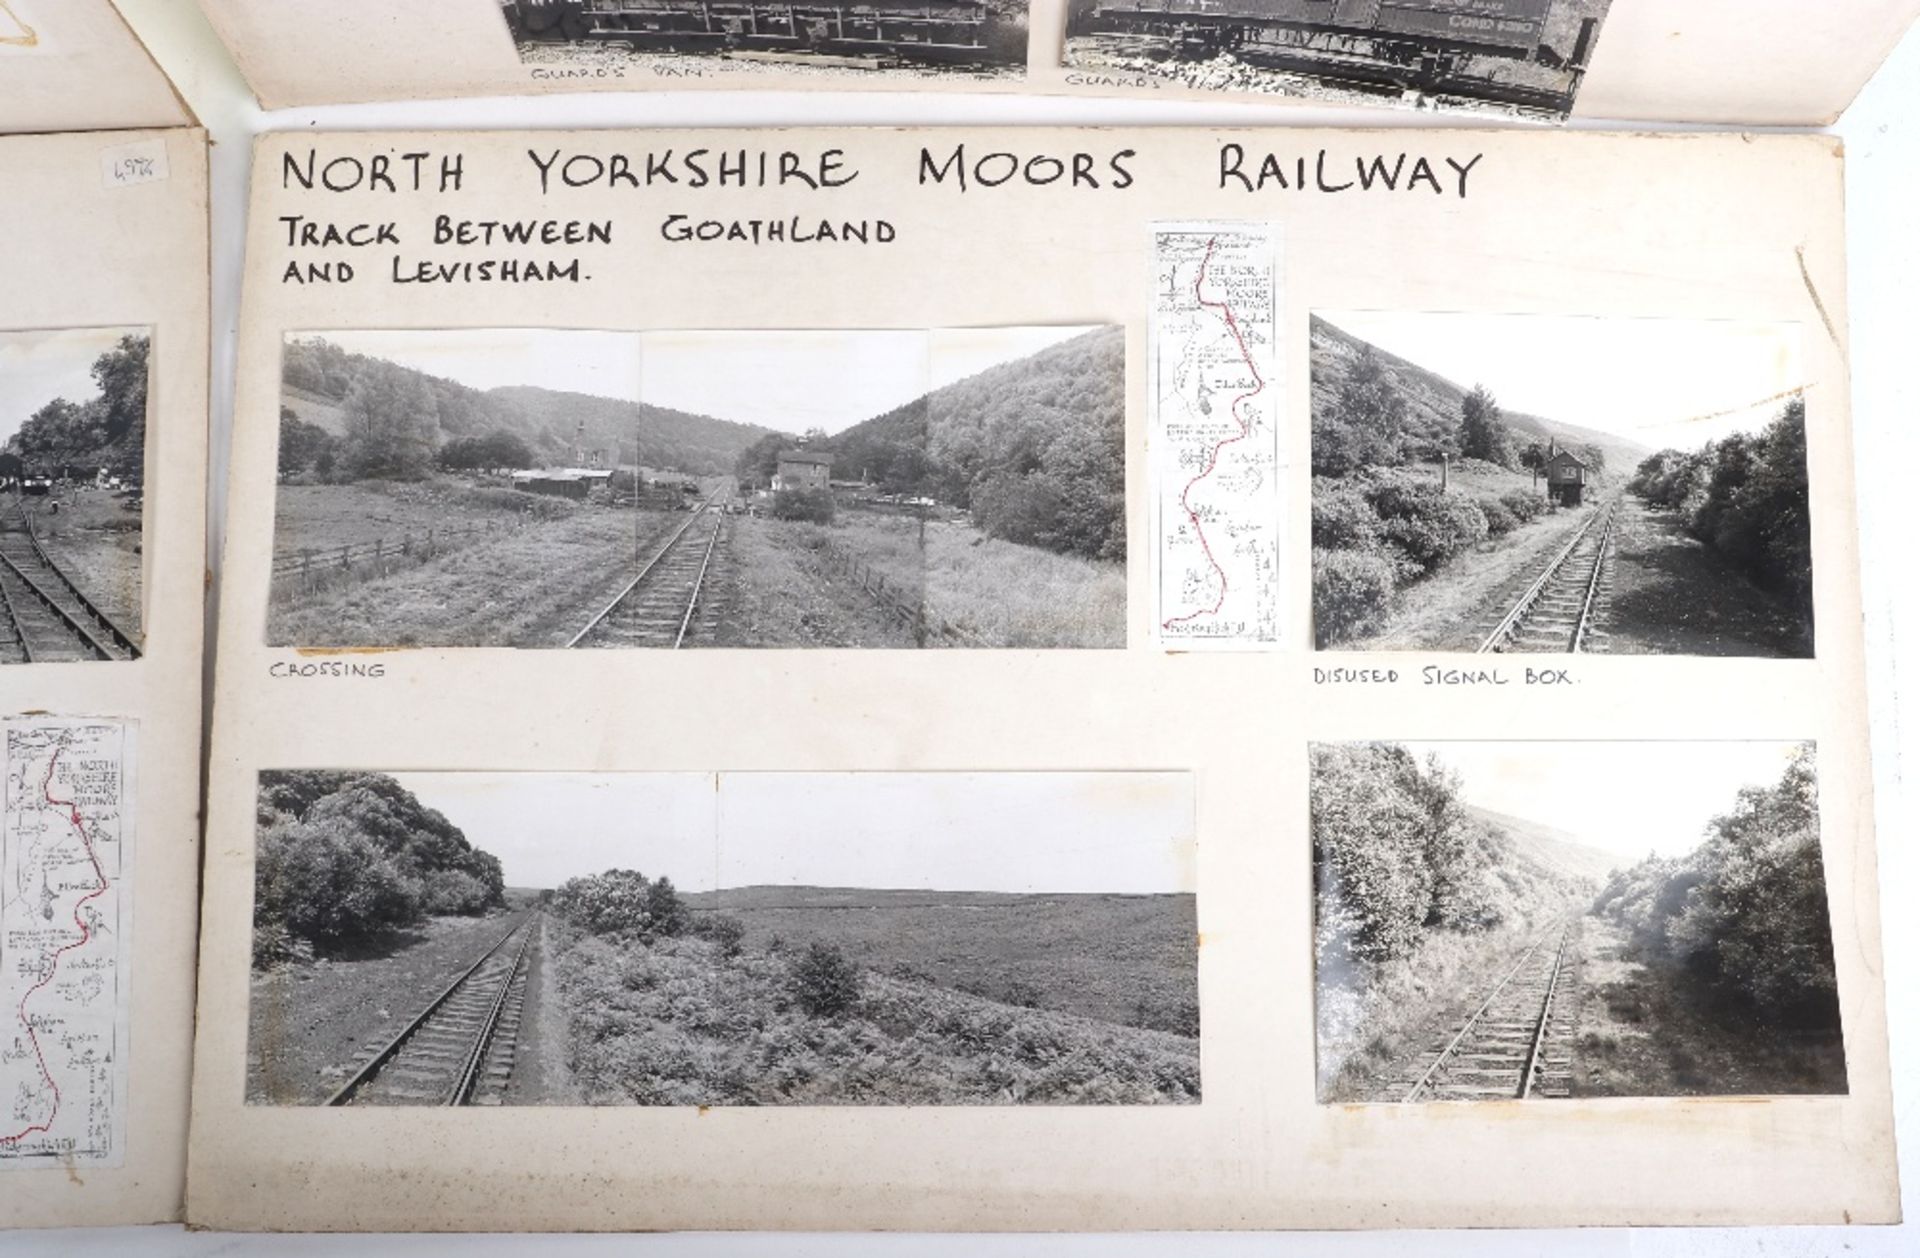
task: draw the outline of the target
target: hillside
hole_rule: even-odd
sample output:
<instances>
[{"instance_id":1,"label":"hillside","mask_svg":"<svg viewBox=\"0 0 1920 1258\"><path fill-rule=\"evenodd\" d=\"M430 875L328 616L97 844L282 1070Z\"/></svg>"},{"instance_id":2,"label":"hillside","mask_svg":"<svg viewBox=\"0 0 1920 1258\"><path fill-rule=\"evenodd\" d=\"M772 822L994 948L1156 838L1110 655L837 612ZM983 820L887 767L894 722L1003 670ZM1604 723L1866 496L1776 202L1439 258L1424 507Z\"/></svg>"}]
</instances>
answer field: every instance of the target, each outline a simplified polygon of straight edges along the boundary
<instances>
[{"instance_id":1,"label":"hillside","mask_svg":"<svg viewBox=\"0 0 1920 1258\"><path fill-rule=\"evenodd\" d=\"M527 429L520 434L532 443L529 432L543 433L549 448L570 448L578 425L585 423L588 447L620 446L622 463L710 476L730 472L743 451L770 429L646 404L635 405L614 399L526 386L493 389L487 396L505 402L519 412Z\"/></svg>"},{"instance_id":2,"label":"hillside","mask_svg":"<svg viewBox=\"0 0 1920 1258\"><path fill-rule=\"evenodd\" d=\"M948 385L815 444L835 454L834 478L871 481L887 492L926 496L972 511L976 524L991 535L1024 544L1111 561L1125 556L1125 335L1120 327L1102 327ZM741 461L742 475L765 484L786 438L773 438L752 447Z\"/></svg>"},{"instance_id":3,"label":"hillside","mask_svg":"<svg viewBox=\"0 0 1920 1258\"><path fill-rule=\"evenodd\" d=\"M349 353L319 337L289 341L283 356L282 404L299 419L342 437L348 429L346 401L358 382L377 380L404 390L432 414L415 417L436 448L455 438L484 436L503 430L523 440L539 459L556 463L571 462L577 444L593 451L617 451L617 462L708 475L730 472L741 453L768 429L620 400L529 386L505 387L484 391L376 358Z\"/></svg>"},{"instance_id":4,"label":"hillside","mask_svg":"<svg viewBox=\"0 0 1920 1258\"><path fill-rule=\"evenodd\" d=\"M721 911L743 922L748 947L766 948L776 940L796 948L818 940L836 944L861 966L958 991L1111 1022L1175 1029L1196 1017L1197 925L1193 895L1023 894L848 888L755 886L684 897L695 912Z\"/></svg>"},{"instance_id":5,"label":"hillside","mask_svg":"<svg viewBox=\"0 0 1920 1258\"><path fill-rule=\"evenodd\" d=\"M1478 820L1503 832L1533 860L1577 878L1603 880L1620 865L1619 860L1612 854L1583 842L1571 833L1537 822L1466 804L1465 810Z\"/></svg>"},{"instance_id":6,"label":"hillside","mask_svg":"<svg viewBox=\"0 0 1920 1258\"><path fill-rule=\"evenodd\" d=\"M1405 434L1407 446L1455 450L1463 400L1478 382L1459 383L1374 346L1375 355L1395 379L1398 391L1407 403ZM1652 452L1650 448L1614 434L1505 409L1504 416L1517 446L1550 438L1562 446L1597 445L1604 453L1609 470L1625 474ZM1315 315L1311 320L1310 343L1312 408L1320 415L1332 402L1368 342Z\"/></svg>"}]
</instances>

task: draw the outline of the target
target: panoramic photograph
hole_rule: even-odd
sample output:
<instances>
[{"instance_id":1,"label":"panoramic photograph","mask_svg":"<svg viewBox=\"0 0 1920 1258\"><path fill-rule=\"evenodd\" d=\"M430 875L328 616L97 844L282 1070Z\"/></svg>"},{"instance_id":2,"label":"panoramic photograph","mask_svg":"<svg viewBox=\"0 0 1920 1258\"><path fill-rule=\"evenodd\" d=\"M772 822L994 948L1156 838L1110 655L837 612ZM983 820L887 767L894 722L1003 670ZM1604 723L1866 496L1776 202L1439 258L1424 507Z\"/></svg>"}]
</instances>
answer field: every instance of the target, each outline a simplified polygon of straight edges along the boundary
<instances>
[{"instance_id":1,"label":"panoramic photograph","mask_svg":"<svg viewBox=\"0 0 1920 1258\"><path fill-rule=\"evenodd\" d=\"M259 1105L1192 1105L1200 1101L1197 915L1192 883L1194 800L1191 776L1177 773L390 773L302 770L260 775L246 1100Z\"/></svg>"},{"instance_id":2,"label":"panoramic photograph","mask_svg":"<svg viewBox=\"0 0 1920 1258\"><path fill-rule=\"evenodd\" d=\"M1117 326L932 330L613 333L515 330L333 332L289 335L284 352L269 644L313 648L467 646L542 648L856 647L1125 647L1126 594L1124 333Z\"/></svg>"},{"instance_id":3,"label":"panoramic photograph","mask_svg":"<svg viewBox=\"0 0 1920 1258\"><path fill-rule=\"evenodd\" d=\"M1820 831L1815 747L1809 742L1479 742L1316 744L1310 749L1319 1099L1327 1103L1402 1103L1619 1097L1846 1094L1848 1085Z\"/></svg>"},{"instance_id":4,"label":"panoramic photograph","mask_svg":"<svg viewBox=\"0 0 1920 1258\"><path fill-rule=\"evenodd\" d=\"M700 78L729 73L898 80L1019 78L1025 73L1029 30L1027 0L808 0L798 3L772 0L500 0L502 15L524 65L546 78L650 76Z\"/></svg>"},{"instance_id":5,"label":"panoramic photograph","mask_svg":"<svg viewBox=\"0 0 1920 1258\"><path fill-rule=\"evenodd\" d=\"M1799 326L1722 321L1454 313L1318 312L1311 321L1313 619L1316 647L1343 650L1416 650L1813 658L1814 620L1804 370Z\"/></svg>"},{"instance_id":6,"label":"panoramic photograph","mask_svg":"<svg viewBox=\"0 0 1920 1258\"><path fill-rule=\"evenodd\" d=\"M1571 111L1612 0L1069 0L1064 63L1075 70L1153 79L1196 90L1273 93L1338 104L1377 103L1384 98L1412 107L1563 118Z\"/></svg>"},{"instance_id":7,"label":"panoramic photograph","mask_svg":"<svg viewBox=\"0 0 1920 1258\"><path fill-rule=\"evenodd\" d=\"M143 524L150 334L145 328L91 328L0 332L0 615L0 663L130 660L139 656L143 639Z\"/></svg>"}]
</instances>

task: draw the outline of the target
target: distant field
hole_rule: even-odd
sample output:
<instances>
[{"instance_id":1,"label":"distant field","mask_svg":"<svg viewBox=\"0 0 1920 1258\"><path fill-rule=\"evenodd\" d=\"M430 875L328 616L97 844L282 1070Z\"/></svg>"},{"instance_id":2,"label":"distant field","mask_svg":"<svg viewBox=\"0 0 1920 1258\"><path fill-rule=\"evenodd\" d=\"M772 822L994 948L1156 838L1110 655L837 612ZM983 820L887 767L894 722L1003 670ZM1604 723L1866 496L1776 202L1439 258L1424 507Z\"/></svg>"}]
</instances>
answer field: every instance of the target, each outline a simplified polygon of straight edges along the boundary
<instances>
[{"instance_id":1,"label":"distant field","mask_svg":"<svg viewBox=\"0 0 1920 1258\"><path fill-rule=\"evenodd\" d=\"M1197 925L1193 895L1011 894L788 887L753 887L687 896L696 911L724 911L746 925L748 947L763 950L775 937L796 948L816 940L834 943L865 967L1003 1001L1012 993L1037 1007L1116 1023L1173 1029L1192 1017L1197 1004Z\"/></svg>"}]
</instances>

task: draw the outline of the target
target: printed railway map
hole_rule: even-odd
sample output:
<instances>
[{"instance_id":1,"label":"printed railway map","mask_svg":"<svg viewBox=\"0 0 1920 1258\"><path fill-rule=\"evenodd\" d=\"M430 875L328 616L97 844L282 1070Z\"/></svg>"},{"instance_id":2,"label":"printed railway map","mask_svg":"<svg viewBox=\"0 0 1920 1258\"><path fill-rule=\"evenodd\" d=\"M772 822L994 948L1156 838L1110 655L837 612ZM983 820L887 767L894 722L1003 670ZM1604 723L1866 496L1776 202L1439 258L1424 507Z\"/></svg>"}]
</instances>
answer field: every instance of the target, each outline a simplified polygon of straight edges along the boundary
<instances>
[{"instance_id":1,"label":"printed railway map","mask_svg":"<svg viewBox=\"0 0 1920 1258\"><path fill-rule=\"evenodd\" d=\"M1281 527L1278 419L1282 404L1278 343L1279 250L1277 225L1252 222L1155 224L1153 258L1155 288L1149 323L1149 431L1154 497L1155 620L1160 643L1168 649L1271 649L1279 645L1282 607L1279 567Z\"/></svg>"},{"instance_id":2,"label":"printed railway map","mask_svg":"<svg viewBox=\"0 0 1920 1258\"><path fill-rule=\"evenodd\" d=\"M129 889L133 836L133 726L119 721L19 717L5 721L4 815L0 817L0 1076L0 1170L48 1165L110 1167L120 1165L124 1128L128 995Z\"/></svg>"}]
</instances>

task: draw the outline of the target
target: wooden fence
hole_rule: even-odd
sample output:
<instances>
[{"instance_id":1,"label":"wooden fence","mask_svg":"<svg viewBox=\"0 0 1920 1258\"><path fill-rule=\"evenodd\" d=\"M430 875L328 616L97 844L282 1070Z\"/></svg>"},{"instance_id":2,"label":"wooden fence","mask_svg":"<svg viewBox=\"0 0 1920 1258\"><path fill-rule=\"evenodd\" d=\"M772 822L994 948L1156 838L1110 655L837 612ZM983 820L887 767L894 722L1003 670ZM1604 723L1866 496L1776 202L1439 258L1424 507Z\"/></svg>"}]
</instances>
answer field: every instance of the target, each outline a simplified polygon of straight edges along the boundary
<instances>
[{"instance_id":1,"label":"wooden fence","mask_svg":"<svg viewBox=\"0 0 1920 1258\"><path fill-rule=\"evenodd\" d=\"M922 590L902 589L897 581L891 581L873 565L830 543L821 547L818 553L828 568L849 579L871 598L878 607L913 633L916 641L922 645L980 647L989 645L976 634L927 611Z\"/></svg>"},{"instance_id":2,"label":"wooden fence","mask_svg":"<svg viewBox=\"0 0 1920 1258\"><path fill-rule=\"evenodd\" d=\"M526 523L518 517L507 521L488 521L402 532L396 540L380 536L372 541L327 548L307 548L276 553L272 564L273 592L283 598L308 595L352 581L366 581L432 559L485 538L519 531Z\"/></svg>"}]
</instances>

